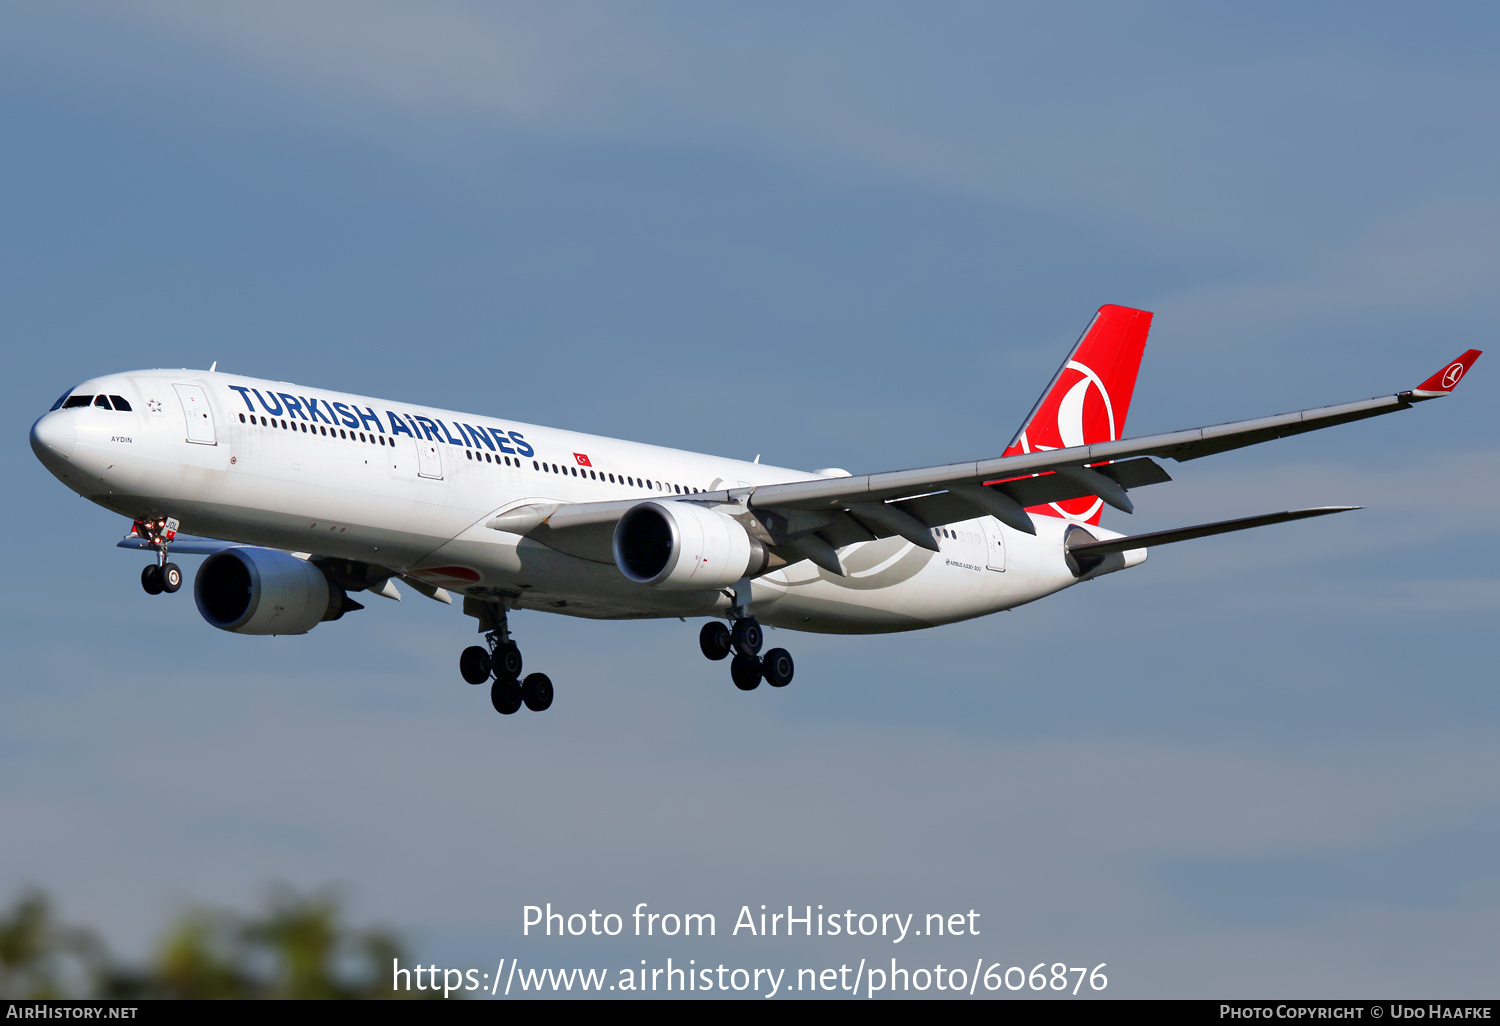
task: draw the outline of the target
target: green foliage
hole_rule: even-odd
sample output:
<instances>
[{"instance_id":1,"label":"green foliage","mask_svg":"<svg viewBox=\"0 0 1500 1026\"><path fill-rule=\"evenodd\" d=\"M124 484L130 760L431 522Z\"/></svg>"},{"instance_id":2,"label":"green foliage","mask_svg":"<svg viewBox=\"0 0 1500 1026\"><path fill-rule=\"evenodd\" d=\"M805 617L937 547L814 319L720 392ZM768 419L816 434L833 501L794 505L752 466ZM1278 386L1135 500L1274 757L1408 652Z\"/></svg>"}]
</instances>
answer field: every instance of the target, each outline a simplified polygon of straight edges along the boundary
<instances>
[{"instance_id":1,"label":"green foliage","mask_svg":"<svg viewBox=\"0 0 1500 1026\"><path fill-rule=\"evenodd\" d=\"M0 997L56 998L65 996L81 980L94 978L105 956L103 945L88 931L59 924L54 917L49 899L41 891L29 890L21 895L0 921Z\"/></svg>"},{"instance_id":2,"label":"green foliage","mask_svg":"<svg viewBox=\"0 0 1500 1026\"><path fill-rule=\"evenodd\" d=\"M389 978L394 959L404 959L399 939L385 930L354 930L342 923L340 903L330 891L302 894L285 887L272 892L264 912L250 917L204 907L189 908L171 925L144 968L118 964L91 931L58 923L46 894L36 891L24 892L0 918L0 998L86 997L228 999L265 998L292 999L400 998L431 995L392 991Z\"/></svg>"}]
</instances>

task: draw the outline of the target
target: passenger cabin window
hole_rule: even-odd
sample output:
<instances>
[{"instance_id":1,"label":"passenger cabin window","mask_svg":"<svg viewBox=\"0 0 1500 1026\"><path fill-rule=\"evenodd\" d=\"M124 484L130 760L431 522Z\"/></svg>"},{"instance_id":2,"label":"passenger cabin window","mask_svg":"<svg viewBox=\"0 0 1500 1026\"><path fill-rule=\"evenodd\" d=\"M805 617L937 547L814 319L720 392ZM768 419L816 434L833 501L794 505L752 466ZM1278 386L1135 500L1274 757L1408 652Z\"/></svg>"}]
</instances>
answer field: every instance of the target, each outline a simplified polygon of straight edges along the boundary
<instances>
[{"instance_id":1,"label":"passenger cabin window","mask_svg":"<svg viewBox=\"0 0 1500 1026\"><path fill-rule=\"evenodd\" d=\"M69 409L89 406L93 399L93 395L74 395L66 400L63 405L63 409Z\"/></svg>"}]
</instances>

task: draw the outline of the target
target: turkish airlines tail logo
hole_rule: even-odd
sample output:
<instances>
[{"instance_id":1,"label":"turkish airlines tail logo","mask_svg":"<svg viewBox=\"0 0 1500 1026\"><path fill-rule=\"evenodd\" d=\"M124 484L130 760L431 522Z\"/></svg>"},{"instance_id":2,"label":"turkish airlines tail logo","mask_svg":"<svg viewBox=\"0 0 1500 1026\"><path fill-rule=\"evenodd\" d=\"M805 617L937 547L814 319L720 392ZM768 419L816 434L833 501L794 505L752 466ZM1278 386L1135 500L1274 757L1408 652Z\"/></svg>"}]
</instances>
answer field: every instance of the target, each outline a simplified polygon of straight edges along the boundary
<instances>
[{"instance_id":1,"label":"turkish airlines tail logo","mask_svg":"<svg viewBox=\"0 0 1500 1026\"><path fill-rule=\"evenodd\" d=\"M1452 391L1482 353L1481 351L1470 349L1414 389L1414 394L1419 397L1427 398L1445 395Z\"/></svg>"},{"instance_id":2,"label":"turkish airlines tail logo","mask_svg":"<svg viewBox=\"0 0 1500 1026\"><path fill-rule=\"evenodd\" d=\"M1111 305L1101 307L1004 455L1044 451L1115 440L1121 438L1152 318L1151 312ZM1098 524L1103 502L1091 496L1030 508L1030 513L1062 517L1081 523Z\"/></svg>"}]
</instances>

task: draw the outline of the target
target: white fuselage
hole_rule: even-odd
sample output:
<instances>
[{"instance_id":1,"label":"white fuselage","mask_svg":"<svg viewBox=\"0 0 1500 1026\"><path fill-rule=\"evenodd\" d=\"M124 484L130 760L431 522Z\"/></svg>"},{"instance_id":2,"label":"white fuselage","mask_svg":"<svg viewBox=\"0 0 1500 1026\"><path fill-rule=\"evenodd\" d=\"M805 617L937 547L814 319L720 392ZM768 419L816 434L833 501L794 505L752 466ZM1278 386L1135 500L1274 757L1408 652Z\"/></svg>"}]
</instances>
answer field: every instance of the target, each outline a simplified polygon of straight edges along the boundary
<instances>
[{"instance_id":1,"label":"white fuselage","mask_svg":"<svg viewBox=\"0 0 1500 1026\"><path fill-rule=\"evenodd\" d=\"M131 518L175 517L189 534L376 564L460 593L503 596L509 606L601 618L724 615L735 599L722 591L664 591L631 582L611 563L569 555L526 537L485 527L486 522L509 509L540 502L584 503L638 498L660 500L828 476L598 436L221 373L152 370L97 377L73 391L126 397L130 412L93 406L54 410L33 427L33 447L47 467L77 493ZM789 629L838 633L870 633L914 629L975 617L1029 602L1076 583L1064 560L1065 519L1036 515L1036 536L1025 535L985 516L936 530L941 551L934 553L894 536L841 549L842 578L802 560L753 580L751 609L762 622ZM1091 526L1096 537L1118 536Z\"/></svg>"}]
</instances>

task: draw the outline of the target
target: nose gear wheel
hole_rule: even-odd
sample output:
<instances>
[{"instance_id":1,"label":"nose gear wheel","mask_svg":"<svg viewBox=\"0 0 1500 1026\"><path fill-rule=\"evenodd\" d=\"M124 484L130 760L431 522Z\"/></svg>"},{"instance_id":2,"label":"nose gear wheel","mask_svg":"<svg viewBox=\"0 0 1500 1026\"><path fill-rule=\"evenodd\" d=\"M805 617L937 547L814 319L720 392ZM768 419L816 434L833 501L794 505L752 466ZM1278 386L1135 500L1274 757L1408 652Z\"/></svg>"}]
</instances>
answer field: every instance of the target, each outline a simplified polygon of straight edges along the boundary
<instances>
[{"instance_id":1,"label":"nose gear wheel","mask_svg":"<svg viewBox=\"0 0 1500 1026\"><path fill-rule=\"evenodd\" d=\"M180 525L176 519L160 517L150 520L136 520L133 524L133 533L148 544L155 551L157 562L143 569L141 580L143 589L148 594L174 593L180 589L183 581L182 571L177 565L168 561L168 546L175 537Z\"/></svg>"}]
</instances>

